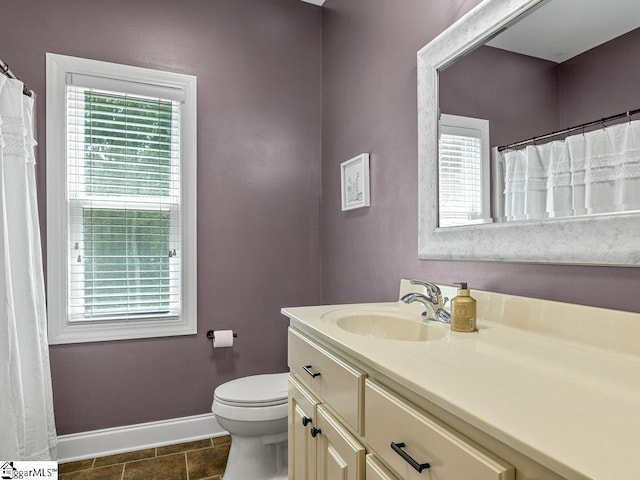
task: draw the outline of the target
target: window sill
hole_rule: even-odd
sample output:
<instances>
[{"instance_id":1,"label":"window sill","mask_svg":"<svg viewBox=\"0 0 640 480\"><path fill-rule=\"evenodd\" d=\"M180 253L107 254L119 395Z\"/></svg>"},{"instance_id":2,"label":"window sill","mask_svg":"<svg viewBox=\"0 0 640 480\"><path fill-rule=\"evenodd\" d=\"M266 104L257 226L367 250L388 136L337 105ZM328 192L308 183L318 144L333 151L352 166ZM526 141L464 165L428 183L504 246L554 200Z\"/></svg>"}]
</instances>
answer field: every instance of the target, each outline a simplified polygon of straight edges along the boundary
<instances>
[{"instance_id":1,"label":"window sill","mask_svg":"<svg viewBox=\"0 0 640 480\"><path fill-rule=\"evenodd\" d=\"M174 320L158 320L127 322L116 322L72 325L67 323L60 330L53 328L53 322L49 323L49 345L76 343L81 343L162 337L198 334L195 316L192 320L188 321L178 319Z\"/></svg>"}]
</instances>

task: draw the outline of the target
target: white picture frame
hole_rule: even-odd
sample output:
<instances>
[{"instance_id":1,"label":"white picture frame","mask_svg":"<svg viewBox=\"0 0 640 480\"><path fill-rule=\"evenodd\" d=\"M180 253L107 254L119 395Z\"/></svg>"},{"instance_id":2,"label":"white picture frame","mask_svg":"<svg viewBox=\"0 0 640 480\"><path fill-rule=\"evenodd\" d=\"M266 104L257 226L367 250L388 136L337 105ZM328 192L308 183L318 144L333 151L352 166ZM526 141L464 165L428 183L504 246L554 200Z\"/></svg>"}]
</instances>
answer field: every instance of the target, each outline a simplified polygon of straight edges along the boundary
<instances>
[{"instance_id":1,"label":"white picture frame","mask_svg":"<svg viewBox=\"0 0 640 480\"><path fill-rule=\"evenodd\" d=\"M342 163L340 168L341 174L341 199L342 211L347 211L359 208L370 206L370 187L369 164L369 153L363 153L355 157Z\"/></svg>"}]
</instances>

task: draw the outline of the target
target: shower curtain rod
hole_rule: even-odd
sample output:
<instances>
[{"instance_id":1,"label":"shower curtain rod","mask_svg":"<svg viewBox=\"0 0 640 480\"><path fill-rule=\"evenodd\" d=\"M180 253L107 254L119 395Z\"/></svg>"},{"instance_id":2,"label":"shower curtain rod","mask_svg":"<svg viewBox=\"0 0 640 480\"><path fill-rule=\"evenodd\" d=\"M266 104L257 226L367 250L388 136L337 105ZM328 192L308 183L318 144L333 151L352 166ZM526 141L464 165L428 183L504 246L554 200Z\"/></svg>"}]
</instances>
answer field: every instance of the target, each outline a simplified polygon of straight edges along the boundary
<instances>
[{"instance_id":1,"label":"shower curtain rod","mask_svg":"<svg viewBox=\"0 0 640 480\"><path fill-rule=\"evenodd\" d=\"M603 125L607 122L631 116L640 113L640 109L636 109L625 112L575 126L567 128L543 135L533 137L529 139L498 147L499 152L515 147L523 146L529 143L545 139L564 134L570 133L574 131L601 124Z\"/></svg>"},{"instance_id":2,"label":"shower curtain rod","mask_svg":"<svg viewBox=\"0 0 640 480\"><path fill-rule=\"evenodd\" d=\"M19 78L13 74L9 68L9 67L10 66L0 59L0 72L12 79L20 80L19 79ZM31 97L33 93L23 84L23 94L28 96Z\"/></svg>"}]
</instances>

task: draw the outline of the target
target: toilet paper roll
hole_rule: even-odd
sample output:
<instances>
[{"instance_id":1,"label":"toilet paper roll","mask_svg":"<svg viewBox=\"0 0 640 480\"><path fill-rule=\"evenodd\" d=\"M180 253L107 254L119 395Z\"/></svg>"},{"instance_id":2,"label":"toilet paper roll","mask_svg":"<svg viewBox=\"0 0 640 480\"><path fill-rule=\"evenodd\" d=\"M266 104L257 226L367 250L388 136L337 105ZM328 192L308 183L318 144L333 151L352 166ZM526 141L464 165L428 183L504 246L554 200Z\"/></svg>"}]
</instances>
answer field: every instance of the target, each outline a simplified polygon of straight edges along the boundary
<instances>
[{"instance_id":1,"label":"toilet paper roll","mask_svg":"<svg viewBox=\"0 0 640 480\"><path fill-rule=\"evenodd\" d=\"M228 347L232 347L234 338L233 337L233 330L215 330L214 333L213 348Z\"/></svg>"}]
</instances>

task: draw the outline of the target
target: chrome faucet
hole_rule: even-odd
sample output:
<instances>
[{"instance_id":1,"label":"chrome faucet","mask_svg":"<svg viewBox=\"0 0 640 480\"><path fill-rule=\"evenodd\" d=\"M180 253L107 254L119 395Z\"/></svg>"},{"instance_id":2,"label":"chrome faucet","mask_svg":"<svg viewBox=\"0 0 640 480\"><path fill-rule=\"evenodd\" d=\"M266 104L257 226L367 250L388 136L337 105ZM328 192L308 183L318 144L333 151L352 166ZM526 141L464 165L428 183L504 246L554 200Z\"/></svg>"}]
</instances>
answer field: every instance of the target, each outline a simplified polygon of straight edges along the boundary
<instances>
[{"instance_id":1,"label":"chrome faucet","mask_svg":"<svg viewBox=\"0 0 640 480\"><path fill-rule=\"evenodd\" d=\"M412 292L405 295L400 299L405 303L410 304L416 302L422 303L425 307L425 311L421 314L428 319L450 324L451 318L450 313L444 310L444 304L441 291L439 287L433 283L414 280L409 281L413 285L419 285L426 288L426 295L418 292Z\"/></svg>"}]
</instances>

